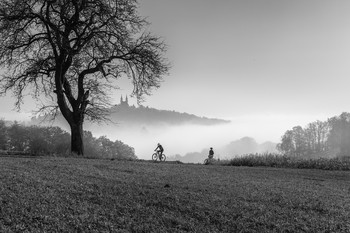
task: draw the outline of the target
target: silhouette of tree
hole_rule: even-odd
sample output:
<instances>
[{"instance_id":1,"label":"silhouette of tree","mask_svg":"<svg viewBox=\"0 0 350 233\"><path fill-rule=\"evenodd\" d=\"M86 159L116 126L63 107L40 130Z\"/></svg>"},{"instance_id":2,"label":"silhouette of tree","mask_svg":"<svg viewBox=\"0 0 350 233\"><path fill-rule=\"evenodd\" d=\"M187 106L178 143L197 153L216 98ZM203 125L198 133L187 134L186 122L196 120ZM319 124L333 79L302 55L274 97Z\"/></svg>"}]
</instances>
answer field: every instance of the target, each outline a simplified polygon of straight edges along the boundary
<instances>
[{"instance_id":1,"label":"silhouette of tree","mask_svg":"<svg viewBox=\"0 0 350 233\"><path fill-rule=\"evenodd\" d=\"M307 153L308 143L308 139L306 131L300 126L296 126L291 129L293 130L287 130L285 134L282 137L282 141L281 143L277 145L278 150L289 155L300 156L304 155Z\"/></svg>"},{"instance_id":2,"label":"silhouette of tree","mask_svg":"<svg viewBox=\"0 0 350 233\"><path fill-rule=\"evenodd\" d=\"M278 150L288 155L294 155L295 153L295 149L293 137L293 131L291 130L287 130L284 135L283 135L281 139L281 143L278 144L277 147Z\"/></svg>"},{"instance_id":3,"label":"silhouette of tree","mask_svg":"<svg viewBox=\"0 0 350 233\"><path fill-rule=\"evenodd\" d=\"M0 66L7 71L0 82L1 94L12 91L17 99L15 106L19 109L25 95L31 93L34 98L38 99L44 95L57 103L51 104L44 104L38 111L60 111L69 124L71 131L71 151L79 155L83 155L83 123L85 117L93 121L105 120L109 103L108 93L117 87L116 80L125 74L132 83L134 88L132 93L140 101L144 94L150 94L153 89L159 87L162 78L168 71L169 65L164 57L166 46L159 38L152 35L144 30L148 22L137 14L137 0L28 0L24 1L16 0L2 0L0 4Z\"/></svg>"},{"instance_id":4,"label":"silhouette of tree","mask_svg":"<svg viewBox=\"0 0 350 233\"><path fill-rule=\"evenodd\" d=\"M27 135L26 140L28 145L25 151L31 154L36 155L45 155L60 154L64 154L68 151L69 147L69 134L58 127L48 127L30 126L26 128Z\"/></svg>"},{"instance_id":5,"label":"silhouette of tree","mask_svg":"<svg viewBox=\"0 0 350 233\"><path fill-rule=\"evenodd\" d=\"M307 144L308 150L307 148L308 153L315 153L322 152L326 150L327 150L327 137L329 130L329 125L327 121L322 122L318 120L316 121L308 124L305 130L304 129L305 135L305 139Z\"/></svg>"},{"instance_id":6,"label":"silhouette of tree","mask_svg":"<svg viewBox=\"0 0 350 233\"><path fill-rule=\"evenodd\" d=\"M341 115L330 118L326 121L316 121L308 124L304 129L300 126L293 127L293 130L287 130L281 139L281 143L277 145L278 150L288 155L304 155L308 156L313 155L336 156L350 156L350 113L343 112Z\"/></svg>"}]
</instances>

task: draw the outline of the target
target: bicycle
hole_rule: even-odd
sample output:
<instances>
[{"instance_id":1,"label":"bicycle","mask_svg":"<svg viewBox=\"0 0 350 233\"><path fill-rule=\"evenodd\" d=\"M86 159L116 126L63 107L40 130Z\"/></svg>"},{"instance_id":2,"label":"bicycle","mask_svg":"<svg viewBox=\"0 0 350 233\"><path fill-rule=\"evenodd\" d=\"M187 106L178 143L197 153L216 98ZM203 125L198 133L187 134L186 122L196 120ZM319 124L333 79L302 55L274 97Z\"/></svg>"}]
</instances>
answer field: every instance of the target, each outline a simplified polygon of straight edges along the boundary
<instances>
[{"instance_id":1,"label":"bicycle","mask_svg":"<svg viewBox=\"0 0 350 233\"><path fill-rule=\"evenodd\" d=\"M214 158L210 157L209 157L205 159L203 163L204 165L208 165L209 164L213 161L214 161Z\"/></svg>"},{"instance_id":2,"label":"bicycle","mask_svg":"<svg viewBox=\"0 0 350 233\"><path fill-rule=\"evenodd\" d=\"M166 159L166 155L164 153L162 154L158 152L155 152L152 156L152 160L155 161L159 161L157 160L164 162Z\"/></svg>"}]
</instances>

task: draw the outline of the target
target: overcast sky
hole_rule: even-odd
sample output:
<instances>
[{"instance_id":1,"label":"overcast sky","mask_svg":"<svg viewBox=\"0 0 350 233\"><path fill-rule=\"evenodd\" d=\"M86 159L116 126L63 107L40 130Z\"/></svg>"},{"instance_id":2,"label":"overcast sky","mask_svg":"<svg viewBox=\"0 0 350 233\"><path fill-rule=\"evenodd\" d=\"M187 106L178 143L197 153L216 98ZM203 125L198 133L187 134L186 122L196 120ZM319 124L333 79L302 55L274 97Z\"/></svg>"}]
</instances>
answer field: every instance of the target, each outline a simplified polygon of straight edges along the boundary
<instances>
[{"instance_id":1,"label":"overcast sky","mask_svg":"<svg viewBox=\"0 0 350 233\"><path fill-rule=\"evenodd\" d=\"M168 55L173 67L161 88L148 98L146 105L189 112L197 114L230 118L235 117L258 115L290 115L315 117L319 116L330 117L350 110L350 0L215 0L141 0L140 14L147 16L151 23L150 30L163 37L169 46Z\"/></svg>"},{"instance_id":2,"label":"overcast sky","mask_svg":"<svg viewBox=\"0 0 350 233\"><path fill-rule=\"evenodd\" d=\"M150 31L163 38L169 47L167 55L172 64L170 75L165 77L160 89L156 90L152 96L146 98L144 105L161 109L166 109L192 113L197 115L230 119L258 121L263 124L264 119L272 125L282 127L279 132L285 132L289 127L314 121L318 119L323 120L350 110L350 0L196 0L140 0L140 14L148 17ZM0 99L2 116L14 116L7 114L10 108L8 98ZM131 94L127 86L121 86L122 90L115 94L115 102L119 104L120 94ZM29 112L32 107L25 107L24 111Z\"/></svg>"}]
</instances>

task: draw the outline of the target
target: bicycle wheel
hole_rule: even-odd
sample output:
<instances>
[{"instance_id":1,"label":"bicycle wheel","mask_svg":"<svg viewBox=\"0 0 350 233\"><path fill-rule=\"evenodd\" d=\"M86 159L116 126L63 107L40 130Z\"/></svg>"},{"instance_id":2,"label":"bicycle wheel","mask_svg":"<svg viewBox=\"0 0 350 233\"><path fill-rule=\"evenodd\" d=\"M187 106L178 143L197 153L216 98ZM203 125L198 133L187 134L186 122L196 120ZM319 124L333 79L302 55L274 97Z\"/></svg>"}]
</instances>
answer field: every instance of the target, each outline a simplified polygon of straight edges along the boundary
<instances>
[{"instance_id":1,"label":"bicycle wheel","mask_svg":"<svg viewBox=\"0 0 350 233\"><path fill-rule=\"evenodd\" d=\"M166 159L166 155L164 154L162 154L162 156L160 160L161 161L163 161L163 163Z\"/></svg>"},{"instance_id":2,"label":"bicycle wheel","mask_svg":"<svg viewBox=\"0 0 350 233\"><path fill-rule=\"evenodd\" d=\"M158 158L158 153L154 153L152 156L152 160L155 161L157 161L159 157Z\"/></svg>"},{"instance_id":3,"label":"bicycle wheel","mask_svg":"<svg viewBox=\"0 0 350 233\"><path fill-rule=\"evenodd\" d=\"M204 160L204 164L206 165L209 164L209 159L208 158Z\"/></svg>"}]
</instances>

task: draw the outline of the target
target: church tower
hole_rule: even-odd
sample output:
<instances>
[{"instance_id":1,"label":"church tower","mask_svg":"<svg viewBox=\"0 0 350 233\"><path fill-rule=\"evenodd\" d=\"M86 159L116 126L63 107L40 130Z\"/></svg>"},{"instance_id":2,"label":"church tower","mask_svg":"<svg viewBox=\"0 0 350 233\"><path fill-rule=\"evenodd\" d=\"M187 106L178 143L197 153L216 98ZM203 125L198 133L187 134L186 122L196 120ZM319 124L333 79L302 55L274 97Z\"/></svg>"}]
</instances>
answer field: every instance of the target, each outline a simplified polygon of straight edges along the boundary
<instances>
[{"instance_id":1,"label":"church tower","mask_svg":"<svg viewBox=\"0 0 350 233\"><path fill-rule=\"evenodd\" d=\"M123 97L121 94L120 102L120 106L129 106L128 102L128 98L127 95L124 102Z\"/></svg>"}]
</instances>

